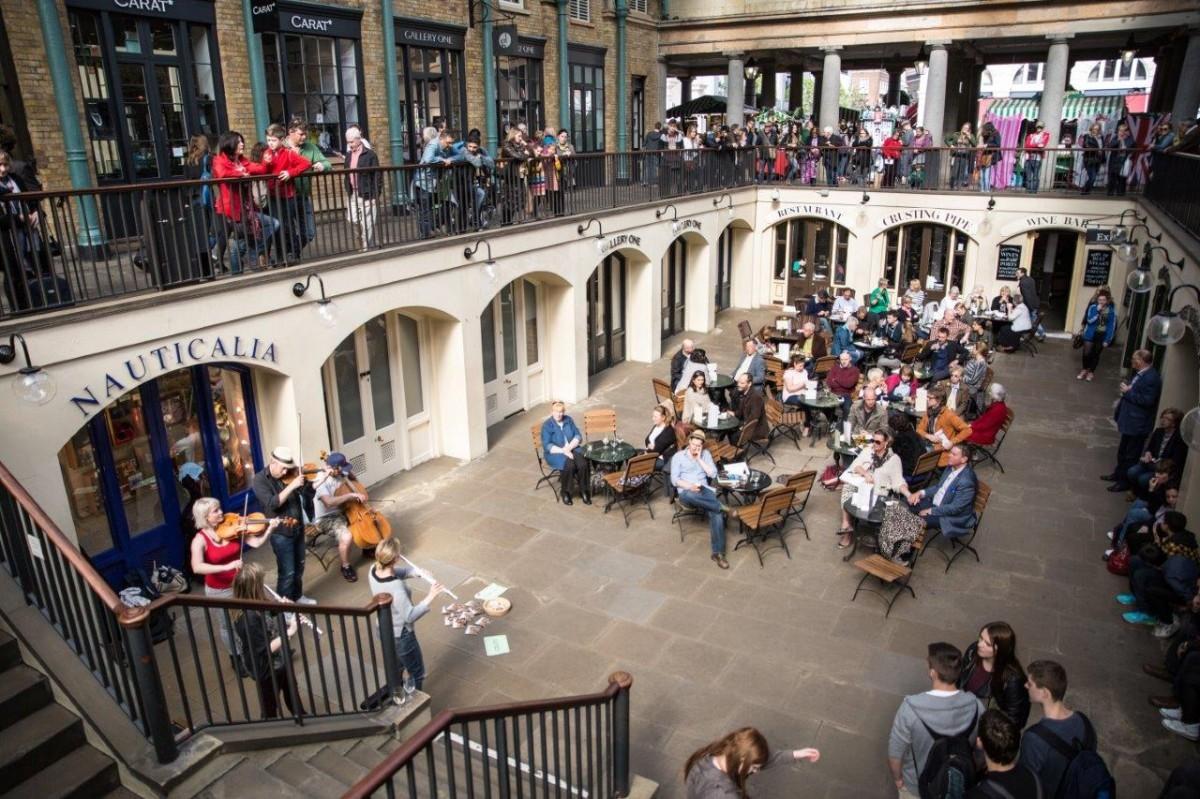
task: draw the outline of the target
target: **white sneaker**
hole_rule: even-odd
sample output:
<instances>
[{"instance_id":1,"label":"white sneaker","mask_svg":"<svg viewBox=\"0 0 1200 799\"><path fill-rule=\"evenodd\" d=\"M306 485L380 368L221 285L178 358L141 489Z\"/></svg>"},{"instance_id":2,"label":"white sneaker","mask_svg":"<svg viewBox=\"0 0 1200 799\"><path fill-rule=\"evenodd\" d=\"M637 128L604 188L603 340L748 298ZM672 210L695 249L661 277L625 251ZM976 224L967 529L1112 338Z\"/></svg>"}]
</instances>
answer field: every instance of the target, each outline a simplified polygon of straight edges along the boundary
<instances>
[{"instance_id":1,"label":"white sneaker","mask_svg":"<svg viewBox=\"0 0 1200 799\"><path fill-rule=\"evenodd\" d=\"M297 601L298 604L317 605L317 600L307 596L303 595Z\"/></svg>"},{"instance_id":2,"label":"white sneaker","mask_svg":"<svg viewBox=\"0 0 1200 799\"><path fill-rule=\"evenodd\" d=\"M1161 722L1164 728L1181 736L1190 741L1200 741L1200 723L1196 724L1185 724L1178 720L1164 718Z\"/></svg>"},{"instance_id":3,"label":"white sneaker","mask_svg":"<svg viewBox=\"0 0 1200 799\"><path fill-rule=\"evenodd\" d=\"M1102 558L1106 561L1109 559L1115 550L1113 548L1109 548L1104 551Z\"/></svg>"},{"instance_id":4,"label":"white sneaker","mask_svg":"<svg viewBox=\"0 0 1200 799\"><path fill-rule=\"evenodd\" d=\"M1110 530L1106 532L1106 536L1109 541L1113 540L1114 536L1113 531Z\"/></svg>"},{"instance_id":5,"label":"white sneaker","mask_svg":"<svg viewBox=\"0 0 1200 799\"><path fill-rule=\"evenodd\" d=\"M1178 632L1181 625L1178 619L1174 619L1170 624L1157 624L1153 631L1154 637L1163 638L1169 638Z\"/></svg>"},{"instance_id":6,"label":"white sneaker","mask_svg":"<svg viewBox=\"0 0 1200 799\"><path fill-rule=\"evenodd\" d=\"M1164 719L1181 720L1182 714L1182 708L1160 708L1160 714Z\"/></svg>"}]
</instances>

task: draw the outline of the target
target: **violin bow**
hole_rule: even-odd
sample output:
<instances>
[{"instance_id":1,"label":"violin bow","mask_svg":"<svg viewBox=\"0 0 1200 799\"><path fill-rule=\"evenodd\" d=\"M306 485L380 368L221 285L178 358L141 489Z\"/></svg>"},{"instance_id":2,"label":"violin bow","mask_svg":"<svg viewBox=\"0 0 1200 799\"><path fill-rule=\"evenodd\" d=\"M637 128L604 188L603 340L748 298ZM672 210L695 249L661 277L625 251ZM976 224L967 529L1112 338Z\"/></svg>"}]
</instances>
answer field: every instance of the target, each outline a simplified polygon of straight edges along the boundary
<instances>
[{"instance_id":1,"label":"violin bow","mask_svg":"<svg viewBox=\"0 0 1200 799\"><path fill-rule=\"evenodd\" d=\"M323 635L323 630L316 626L312 618L306 614L294 613L299 621L319 635ZM264 583L263 587L277 602L289 604L295 604L292 601L281 596L274 590Z\"/></svg>"},{"instance_id":2,"label":"violin bow","mask_svg":"<svg viewBox=\"0 0 1200 799\"><path fill-rule=\"evenodd\" d=\"M418 572L419 576L431 585L435 582L427 571L418 566L402 554L399 556L411 567ZM454 593L444 586L442 591L447 594L457 601L461 601Z\"/></svg>"},{"instance_id":3,"label":"violin bow","mask_svg":"<svg viewBox=\"0 0 1200 799\"><path fill-rule=\"evenodd\" d=\"M248 514L249 491L244 497L244 504L240 520L243 524ZM244 556L245 542L245 535L239 535L239 560Z\"/></svg>"}]
</instances>

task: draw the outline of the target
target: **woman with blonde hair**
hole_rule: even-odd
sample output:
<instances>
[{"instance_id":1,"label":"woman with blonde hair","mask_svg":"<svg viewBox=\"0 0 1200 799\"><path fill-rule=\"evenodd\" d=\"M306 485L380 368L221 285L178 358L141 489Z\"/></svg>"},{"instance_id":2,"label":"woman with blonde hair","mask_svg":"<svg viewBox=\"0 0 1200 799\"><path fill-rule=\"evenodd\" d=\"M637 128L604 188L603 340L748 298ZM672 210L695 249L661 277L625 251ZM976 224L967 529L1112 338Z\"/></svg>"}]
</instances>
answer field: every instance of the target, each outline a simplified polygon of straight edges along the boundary
<instances>
[{"instance_id":1,"label":"woman with blonde hair","mask_svg":"<svg viewBox=\"0 0 1200 799\"><path fill-rule=\"evenodd\" d=\"M253 678L258 687L262 717L266 719L279 718L279 698L282 693L284 703L293 716L300 717L304 712L290 667L290 659L285 655L284 640L293 638L298 628L297 616L292 613L283 633L279 629L281 620L286 620L286 616L274 611L250 610L233 610L232 619L238 643L239 674ZM265 602L270 600L265 591L263 570L258 564L248 563L243 566L233 581L234 599Z\"/></svg>"},{"instance_id":2,"label":"woman with blonde hair","mask_svg":"<svg viewBox=\"0 0 1200 799\"><path fill-rule=\"evenodd\" d=\"M422 688L425 675L425 669L421 650L415 634L414 623L428 612L432 602L445 588L427 573L412 566L395 564L401 557L401 546L394 536L380 542L375 548L375 563L369 571L369 583L372 596L386 592L392 596L391 608L396 655L400 666L407 673L418 691ZM431 585L429 592L420 603L414 605L408 585L403 581L412 576L425 578Z\"/></svg>"},{"instance_id":3,"label":"woman with blonde hair","mask_svg":"<svg viewBox=\"0 0 1200 799\"><path fill-rule=\"evenodd\" d=\"M742 727L697 750L689 757L684 769L684 773L687 799L725 799L730 796L745 799L748 795L745 785L750 776L762 770L782 764L805 760L816 763L820 757L819 750L812 748L779 751L772 754L764 735L753 727Z\"/></svg>"}]
</instances>

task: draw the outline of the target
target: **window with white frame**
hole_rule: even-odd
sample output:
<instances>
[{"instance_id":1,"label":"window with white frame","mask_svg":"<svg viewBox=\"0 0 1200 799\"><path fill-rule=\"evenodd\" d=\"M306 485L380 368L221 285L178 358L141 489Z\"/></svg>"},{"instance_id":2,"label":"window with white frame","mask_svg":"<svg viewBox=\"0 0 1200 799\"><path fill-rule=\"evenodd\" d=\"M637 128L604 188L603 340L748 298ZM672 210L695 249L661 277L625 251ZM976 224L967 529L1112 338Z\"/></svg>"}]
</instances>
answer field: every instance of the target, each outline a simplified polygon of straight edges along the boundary
<instances>
[{"instance_id":1,"label":"window with white frame","mask_svg":"<svg viewBox=\"0 0 1200 799\"><path fill-rule=\"evenodd\" d=\"M1127 62L1120 60L1106 60L1095 65L1090 72L1088 78L1089 82L1108 82L1125 81L1133 79L1144 80L1148 77L1143 61L1138 60Z\"/></svg>"},{"instance_id":2,"label":"window with white frame","mask_svg":"<svg viewBox=\"0 0 1200 799\"><path fill-rule=\"evenodd\" d=\"M570 0L569 5L569 18L586 22L590 22L590 0Z\"/></svg>"},{"instance_id":3,"label":"window with white frame","mask_svg":"<svg viewBox=\"0 0 1200 799\"><path fill-rule=\"evenodd\" d=\"M1022 69L1018 71L1014 79L1014 83L1034 83L1043 80L1044 63L1027 63Z\"/></svg>"},{"instance_id":4,"label":"window with white frame","mask_svg":"<svg viewBox=\"0 0 1200 799\"><path fill-rule=\"evenodd\" d=\"M629 10L638 12L644 14L648 14L648 0L629 0L628 4Z\"/></svg>"}]
</instances>

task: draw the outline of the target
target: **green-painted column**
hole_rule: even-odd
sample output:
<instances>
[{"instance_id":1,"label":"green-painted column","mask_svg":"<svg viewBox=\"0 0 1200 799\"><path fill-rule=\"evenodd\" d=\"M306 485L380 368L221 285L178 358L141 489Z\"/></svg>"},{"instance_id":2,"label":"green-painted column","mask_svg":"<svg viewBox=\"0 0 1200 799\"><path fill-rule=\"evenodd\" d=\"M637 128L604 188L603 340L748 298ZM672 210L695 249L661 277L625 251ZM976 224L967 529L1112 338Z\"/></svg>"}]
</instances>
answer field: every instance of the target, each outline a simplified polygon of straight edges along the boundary
<instances>
[{"instance_id":1,"label":"green-painted column","mask_svg":"<svg viewBox=\"0 0 1200 799\"><path fill-rule=\"evenodd\" d=\"M482 26L481 30L482 40L483 77L485 112L485 130L488 152L494 155L498 153L498 126L496 102L496 67L493 43L493 12L491 0L480 0L482 8Z\"/></svg>"},{"instance_id":2,"label":"green-painted column","mask_svg":"<svg viewBox=\"0 0 1200 799\"><path fill-rule=\"evenodd\" d=\"M382 27L384 50L384 67L389 137L389 151L391 163L398 166L404 162L404 140L403 129L404 123L400 111L398 78L396 66L395 22L392 0L381 0Z\"/></svg>"},{"instance_id":3,"label":"green-painted column","mask_svg":"<svg viewBox=\"0 0 1200 799\"><path fill-rule=\"evenodd\" d=\"M252 0L242 0L243 24L245 29L249 77L256 128L255 136L246 138L255 140L264 135L264 131L270 123L269 111L266 94L265 73L262 51L261 39L254 31Z\"/></svg>"},{"instance_id":4,"label":"green-painted column","mask_svg":"<svg viewBox=\"0 0 1200 799\"><path fill-rule=\"evenodd\" d=\"M72 66L68 63L66 47L55 0L38 0L37 5L55 99L56 110L62 134L69 177L73 189L92 189L86 145L80 123L81 115L75 105L75 97L72 79ZM79 228L76 232L81 247L100 247L104 241L93 195L80 195L79 200Z\"/></svg>"},{"instance_id":5,"label":"green-painted column","mask_svg":"<svg viewBox=\"0 0 1200 799\"><path fill-rule=\"evenodd\" d=\"M559 94L559 127L569 129L573 137L576 131L571 130L570 96L571 98L570 81L568 31L568 6L569 0L557 0L558 54Z\"/></svg>"},{"instance_id":6,"label":"green-painted column","mask_svg":"<svg viewBox=\"0 0 1200 799\"><path fill-rule=\"evenodd\" d=\"M616 97L616 124L617 128L616 149L619 153L628 151L628 125L627 112L628 100L627 51L626 40L628 9L628 0L614 0L614 10L616 21Z\"/></svg>"},{"instance_id":7,"label":"green-painted column","mask_svg":"<svg viewBox=\"0 0 1200 799\"><path fill-rule=\"evenodd\" d=\"M660 0L660 15L661 19L669 19L669 0Z\"/></svg>"}]
</instances>

